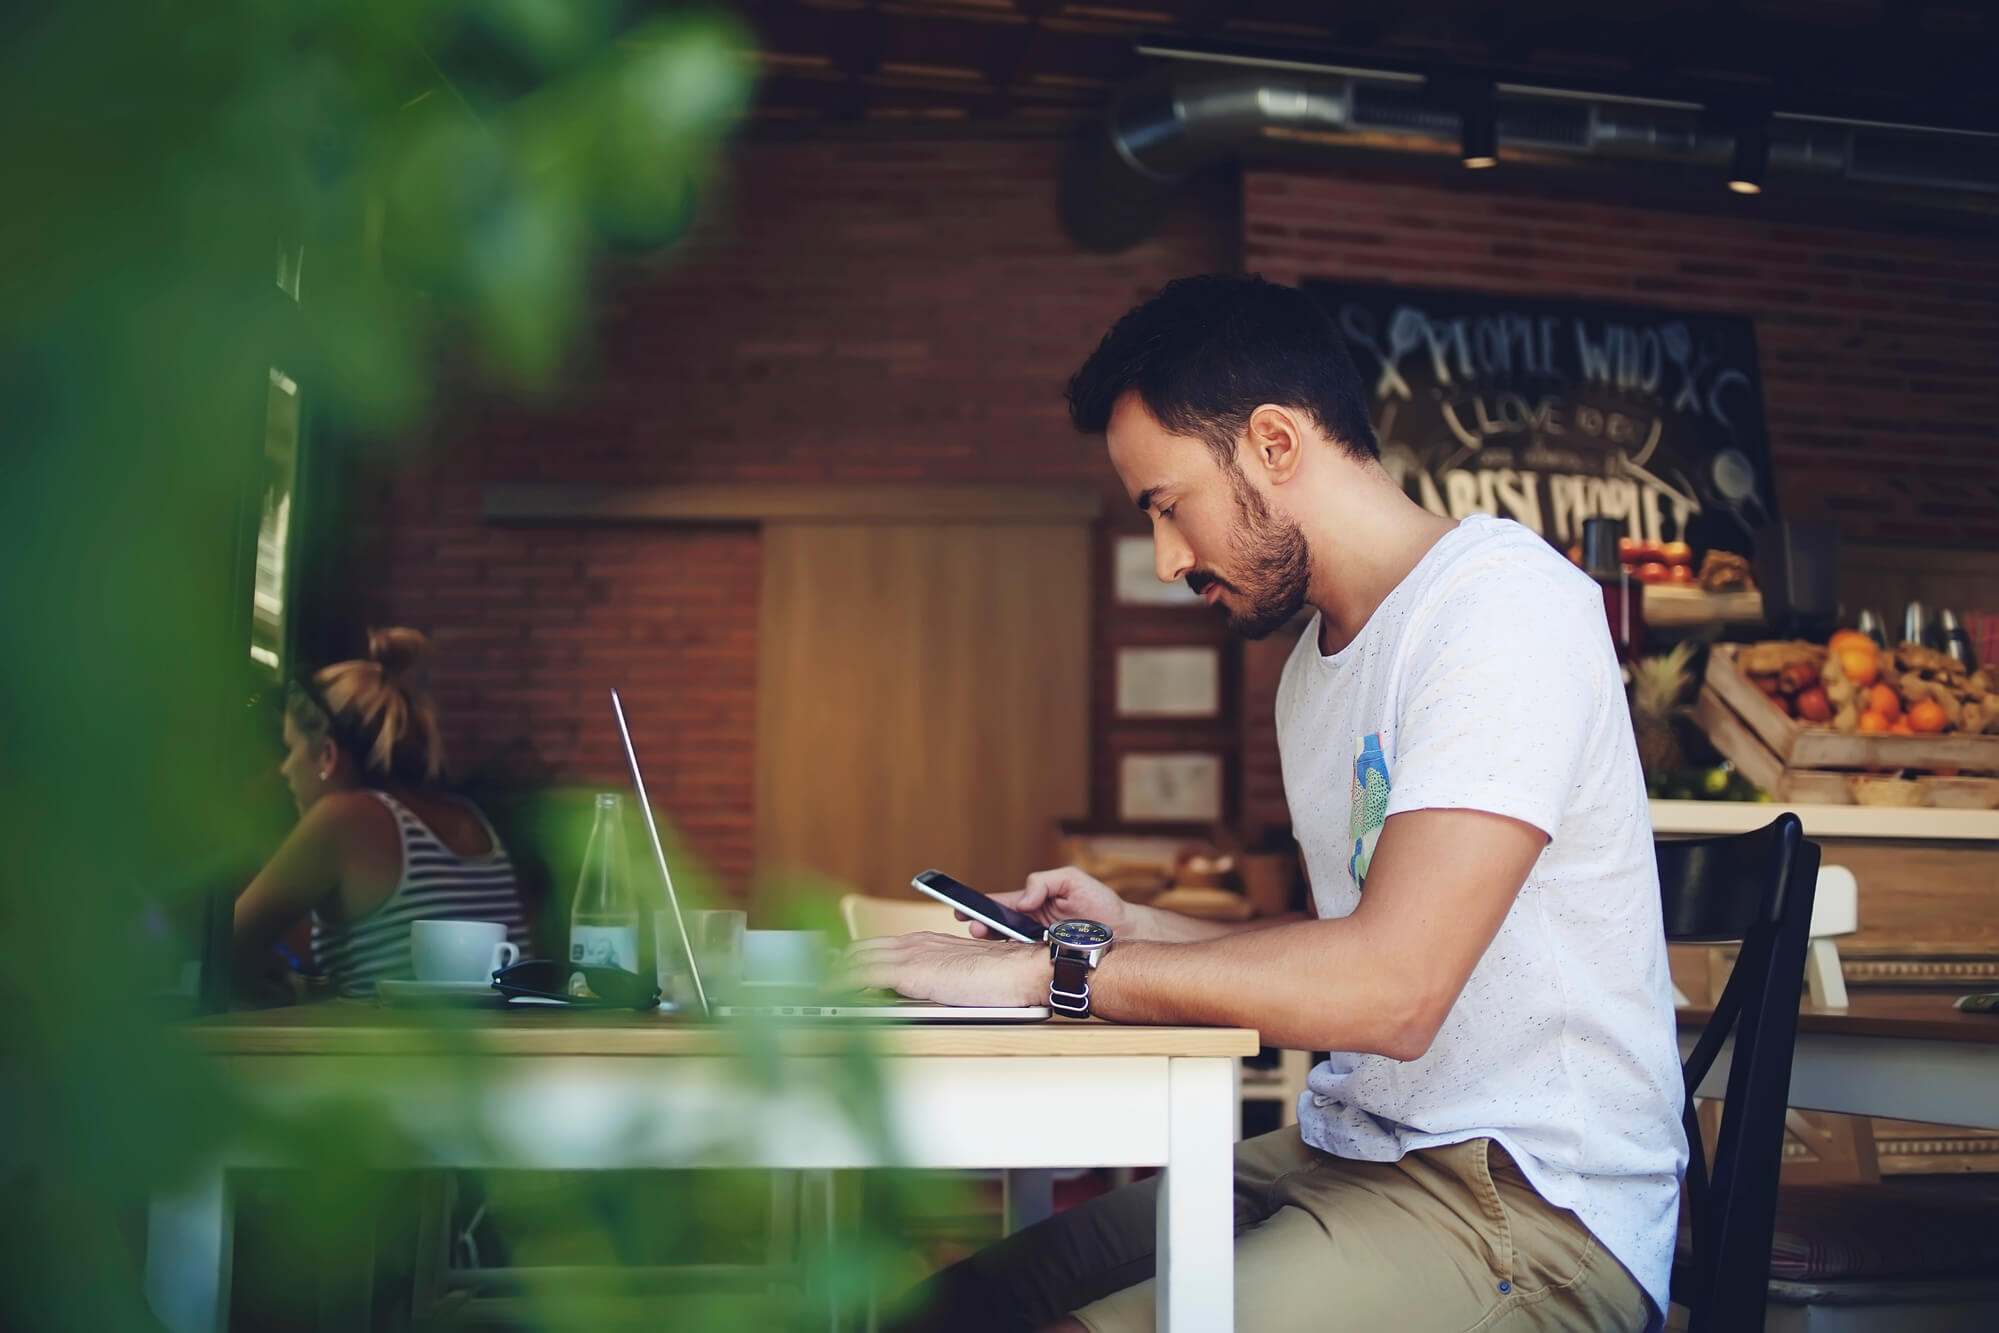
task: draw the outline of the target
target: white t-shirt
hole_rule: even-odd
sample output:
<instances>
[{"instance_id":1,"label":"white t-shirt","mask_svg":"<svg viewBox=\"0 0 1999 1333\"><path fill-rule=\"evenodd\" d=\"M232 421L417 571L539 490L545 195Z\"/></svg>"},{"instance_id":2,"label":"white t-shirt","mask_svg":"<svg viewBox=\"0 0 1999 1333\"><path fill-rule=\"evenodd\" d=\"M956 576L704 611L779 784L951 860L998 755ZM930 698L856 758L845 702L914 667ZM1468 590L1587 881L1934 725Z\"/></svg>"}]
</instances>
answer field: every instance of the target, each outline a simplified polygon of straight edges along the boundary
<instances>
[{"instance_id":1,"label":"white t-shirt","mask_svg":"<svg viewBox=\"0 0 1999 1333\"><path fill-rule=\"evenodd\" d=\"M1316 615L1287 661L1275 704L1285 791L1321 918L1353 913L1383 820L1405 810L1452 808L1490 812L1532 824L1551 838L1425 1056L1407 1063L1376 1054L1337 1053L1313 1069L1299 1112L1304 1140L1339 1157L1391 1162L1410 1150L1488 1136L1501 1143L1545 1200L1573 1211L1653 1299L1653 1326L1665 1308L1686 1149L1681 1123L1682 1089L1649 809L1599 588L1529 530L1511 521L1473 515L1440 540L1390 593L1350 645L1330 658L1319 654Z\"/></svg>"}]
</instances>

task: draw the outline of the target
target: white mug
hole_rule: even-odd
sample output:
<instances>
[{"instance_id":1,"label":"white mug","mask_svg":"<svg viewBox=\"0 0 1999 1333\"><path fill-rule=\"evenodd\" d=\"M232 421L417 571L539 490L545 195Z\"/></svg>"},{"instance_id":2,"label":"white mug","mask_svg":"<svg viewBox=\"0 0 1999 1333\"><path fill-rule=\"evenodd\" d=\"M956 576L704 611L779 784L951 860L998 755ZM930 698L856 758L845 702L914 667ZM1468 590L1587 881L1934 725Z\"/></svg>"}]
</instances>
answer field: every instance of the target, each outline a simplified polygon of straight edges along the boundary
<instances>
[{"instance_id":1,"label":"white mug","mask_svg":"<svg viewBox=\"0 0 1999 1333\"><path fill-rule=\"evenodd\" d=\"M743 957L743 981L750 985L774 985L815 986L825 983L828 966L828 945L824 932L804 930L747 930L744 934Z\"/></svg>"},{"instance_id":2,"label":"white mug","mask_svg":"<svg viewBox=\"0 0 1999 1333\"><path fill-rule=\"evenodd\" d=\"M493 973L519 960L519 947L505 939L507 927L502 923L449 920L418 920L411 924L411 955L415 979L427 982L489 982Z\"/></svg>"}]
</instances>

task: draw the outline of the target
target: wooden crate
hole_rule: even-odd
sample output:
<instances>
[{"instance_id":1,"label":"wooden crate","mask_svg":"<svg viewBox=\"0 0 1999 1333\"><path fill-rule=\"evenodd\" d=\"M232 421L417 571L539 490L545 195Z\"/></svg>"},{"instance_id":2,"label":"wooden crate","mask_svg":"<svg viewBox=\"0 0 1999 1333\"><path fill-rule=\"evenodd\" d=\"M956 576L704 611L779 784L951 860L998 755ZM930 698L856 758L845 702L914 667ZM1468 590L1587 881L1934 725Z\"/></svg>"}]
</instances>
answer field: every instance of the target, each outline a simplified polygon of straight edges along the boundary
<instances>
[{"instance_id":1,"label":"wooden crate","mask_svg":"<svg viewBox=\"0 0 1999 1333\"><path fill-rule=\"evenodd\" d=\"M1849 780L1858 775L1838 770L1788 767L1751 726L1727 704L1712 687L1702 687L1691 715L1721 755L1730 761L1743 776L1781 802L1804 804L1852 804L1854 800ZM1999 778L1957 777L1924 779L1924 805L1984 809L1999 808Z\"/></svg>"},{"instance_id":2,"label":"wooden crate","mask_svg":"<svg viewBox=\"0 0 1999 1333\"><path fill-rule=\"evenodd\" d=\"M1846 773L1825 770L1791 769L1710 685L1702 687L1692 713L1693 721L1705 732L1717 751L1751 782L1782 802L1818 804L1852 804Z\"/></svg>"},{"instance_id":3,"label":"wooden crate","mask_svg":"<svg viewBox=\"0 0 1999 1333\"><path fill-rule=\"evenodd\" d=\"M1786 715L1741 671L1738 661L1740 645L1719 644L1711 648L1704 682L1775 756L1781 768L1793 770L1837 770L1887 772L1904 769L1932 772L1999 773L1999 734L1966 735L1961 733L1909 736L1843 733L1825 725L1808 725Z\"/></svg>"}]
</instances>

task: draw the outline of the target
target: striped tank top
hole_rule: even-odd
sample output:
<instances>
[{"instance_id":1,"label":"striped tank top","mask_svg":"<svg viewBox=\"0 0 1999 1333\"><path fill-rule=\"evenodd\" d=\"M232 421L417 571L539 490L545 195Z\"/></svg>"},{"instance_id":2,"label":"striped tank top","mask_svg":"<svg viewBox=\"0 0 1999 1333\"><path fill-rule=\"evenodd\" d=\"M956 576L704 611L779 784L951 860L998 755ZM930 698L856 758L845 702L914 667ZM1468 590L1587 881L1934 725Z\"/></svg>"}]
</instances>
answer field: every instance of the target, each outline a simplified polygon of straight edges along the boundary
<instances>
[{"instance_id":1,"label":"striped tank top","mask_svg":"<svg viewBox=\"0 0 1999 1333\"><path fill-rule=\"evenodd\" d=\"M496 832L476 807L470 807L486 829L492 848L484 855L462 856L450 849L414 812L386 792L368 789L393 815L401 837L402 872L396 888L376 910L357 920L334 926L313 913L312 942L315 961L342 996L374 996L378 980L414 977L410 946L411 923L419 920L448 919L504 923L508 939L527 950L526 920L512 863Z\"/></svg>"}]
</instances>

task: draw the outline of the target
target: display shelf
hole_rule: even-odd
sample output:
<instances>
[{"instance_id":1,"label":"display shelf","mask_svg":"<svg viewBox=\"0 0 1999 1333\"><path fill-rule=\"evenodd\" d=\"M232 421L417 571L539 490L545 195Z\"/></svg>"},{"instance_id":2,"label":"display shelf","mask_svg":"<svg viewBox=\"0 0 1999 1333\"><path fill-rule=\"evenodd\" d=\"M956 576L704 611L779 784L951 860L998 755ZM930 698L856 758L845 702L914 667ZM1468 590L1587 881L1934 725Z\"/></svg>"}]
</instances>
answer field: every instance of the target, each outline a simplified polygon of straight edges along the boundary
<instances>
[{"instance_id":1,"label":"display shelf","mask_svg":"<svg viewBox=\"0 0 1999 1333\"><path fill-rule=\"evenodd\" d=\"M1765 825L1781 811L1790 810L1801 818L1805 835L1813 838L1924 839L1928 840L1999 841L1999 811L1846 805L1652 800L1650 804L1654 832L1659 834L1698 835L1742 833Z\"/></svg>"}]
</instances>

